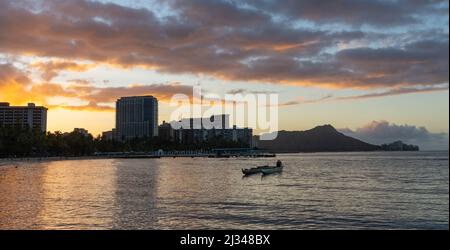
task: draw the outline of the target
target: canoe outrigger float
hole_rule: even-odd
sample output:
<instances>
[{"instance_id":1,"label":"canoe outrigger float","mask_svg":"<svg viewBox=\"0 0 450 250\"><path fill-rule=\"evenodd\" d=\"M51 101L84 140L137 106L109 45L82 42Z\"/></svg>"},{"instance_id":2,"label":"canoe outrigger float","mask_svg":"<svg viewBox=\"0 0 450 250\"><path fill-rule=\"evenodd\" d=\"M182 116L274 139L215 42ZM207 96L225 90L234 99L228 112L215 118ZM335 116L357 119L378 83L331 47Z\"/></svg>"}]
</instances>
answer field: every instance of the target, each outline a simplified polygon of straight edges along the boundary
<instances>
[{"instance_id":1,"label":"canoe outrigger float","mask_svg":"<svg viewBox=\"0 0 450 250\"><path fill-rule=\"evenodd\" d=\"M284 165L278 160L276 166L267 166L269 165L255 167L255 168L246 169L242 169L242 173L245 175L249 175L261 173L264 175L272 174L274 173L278 173L282 172Z\"/></svg>"},{"instance_id":2,"label":"canoe outrigger float","mask_svg":"<svg viewBox=\"0 0 450 250\"><path fill-rule=\"evenodd\" d=\"M267 175L277 173L281 173L283 169L283 166L279 166L281 167L273 167L269 168L261 169L261 171L263 175Z\"/></svg>"}]
</instances>

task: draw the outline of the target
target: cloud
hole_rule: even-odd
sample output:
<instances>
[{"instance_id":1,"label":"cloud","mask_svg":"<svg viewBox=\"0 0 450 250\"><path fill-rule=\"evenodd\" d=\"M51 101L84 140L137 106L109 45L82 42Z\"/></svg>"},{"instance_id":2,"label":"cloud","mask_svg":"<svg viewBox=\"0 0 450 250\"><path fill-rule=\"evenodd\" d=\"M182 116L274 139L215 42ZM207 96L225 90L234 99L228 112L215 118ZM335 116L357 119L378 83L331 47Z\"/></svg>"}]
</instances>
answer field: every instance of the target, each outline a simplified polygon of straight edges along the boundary
<instances>
[{"instance_id":1,"label":"cloud","mask_svg":"<svg viewBox=\"0 0 450 250\"><path fill-rule=\"evenodd\" d=\"M186 0L169 0L168 2L171 8L179 12L182 19L187 22L191 22L194 20L201 25L225 26L238 26L244 23L248 25L258 25L262 23L270 22L271 16L256 9L245 8L234 1L224 1Z\"/></svg>"},{"instance_id":2,"label":"cloud","mask_svg":"<svg viewBox=\"0 0 450 250\"><path fill-rule=\"evenodd\" d=\"M19 70L16 69L13 65L9 64L0 64L0 87L5 87L9 85L27 85L31 83L32 82L30 78L25 74Z\"/></svg>"},{"instance_id":3,"label":"cloud","mask_svg":"<svg viewBox=\"0 0 450 250\"><path fill-rule=\"evenodd\" d=\"M104 105L100 105L95 103L87 103L89 104L81 105L48 105L46 106L50 109L62 109L76 111L97 111L95 112L102 111L107 111L114 112L115 110L115 108L111 106Z\"/></svg>"},{"instance_id":4,"label":"cloud","mask_svg":"<svg viewBox=\"0 0 450 250\"><path fill-rule=\"evenodd\" d=\"M341 88L377 88L434 85L448 82L448 33L442 33L442 26L449 26L441 22L423 32L433 30L437 35L427 37L419 36L400 41L394 45L384 45L386 36L392 39L401 36L395 33L382 33L377 36L358 26L365 24L387 29L394 25L402 27L406 33L416 30L412 25L424 24L422 20L431 15L439 20L448 18L447 5L440 1L367 1L345 0L338 4L333 1L230 1L172 0L167 3L169 11L162 17L154 13L158 10L130 8L115 4L84 0L53 0L27 1L0 1L0 53L56 58L63 61L89 60L95 63L107 63L125 67L144 66L161 72L177 74L181 73L202 74L228 80ZM355 27L350 29L337 29L324 26L336 22ZM44 76L48 81L57 73L58 68L53 65ZM319 28L295 24L303 20L315 23ZM359 42L358 48L340 49L339 45L346 45ZM365 44L360 41L367 41L369 36L373 40Z\"/></svg>"},{"instance_id":5,"label":"cloud","mask_svg":"<svg viewBox=\"0 0 450 250\"><path fill-rule=\"evenodd\" d=\"M330 94L323 97L314 99L306 99L303 97L299 97L295 100L285 102L278 105L279 107L292 106L296 105L305 104L317 103L326 101L330 100L334 100L333 95Z\"/></svg>"},{"instance_id":6,"label":"cloud","mask_svg":"<svg viewBox=\"0 0 450 250\"><path fill-rule=\"evenodd\" d=\"M349 136L351 136L367 142L379 145L385 143L390 143L399 140L403 141L403 142L420 146L421 150L448 150L449 146L449 138L447 133L431 133L424 127L418 127L411 125L400 125L392 124L386 121L374 121L356 130L346 129L339 129L339 131Z\"/></svg>"},{"instance_id":7,"label":"cloud","mask_svg":"<svg viewBox=\"0 0 450 250\"><path fill-rule=\"evenodd\" d=\"M184 85L177 83L172 83L168 84L162 84L140 85L136 85L125 87L103 87L101 88L89 86L85 87L70 86L67 90L82 93L79 98L95 103L108 102L115 102L118 97L124 96L147 95L152 95L158 98L159 100L167 102L171 99L173 95L178 94L183 94L187 96L192 96L192 86Z\"/></svg>"},{"instance_id":8,"label":"cloud","mask_svg":"<svg viewBox=\"0 0 450 250\"><path fill-rule=\"evenodd\" d=\"M422 15L433 14L444 15L445 11L448 7L441 6L447 2L443 0L439 1L429 0L419 1L401 0L397 1L381 0L345 0L339 1L317 0L290 0L282 1L281 5L279 0L249 0L245 1L255 7L259 7L269 12L274 12L285 15L288 18L293 18L311 21L318 24L335 23L339 23L357 26L360 26L365 24L377 27L398 26L419 23Z\"/></svg>"},{"instance_id":9,"label":"cloud","mask_svg":"<svg viewBox=\"0 0 450 250\"><path fill-rule=\"evenodd\" d=\"M43 80L48 81L52 80L52 79L58 75L60 71L66 71L83 72L88 70L93 67L93 65L85 64L80 64L75 62L67 61L52 61L48 62L38 62L31 65L33 67L37 69L42 72L42 76Z\"/></svg>"},{"instance_id":10,"label":"cloud","mask_svg":"<svg viewBox=\"0 0 450 250\"><path fill-rule=\"evenodd\" d=\"M361 85L401 86L410 85L428 85L448 83L449 75L449 45L448 41L440 41L424 40L422 41L407 44L402 48L381 48L377 49L367 48L360 48L343 50L337 53L336 57L338 63L345 65L347 69L351 71L354 76L358 76L357 81L361 81Z\"/></svg>"},{"instance_id":11,"label":"cloud","mask_svg":"<svg viewBox=\"0 0 450 250\"><path fill-rule=\"evenodd\" d=\"M346 96L334 96L330 94L320 98L314 99L307 99L300 97L295 100L288 101L280 104L280 107L286 106L290 106L302 104L308 104L324 102L342 101L355 100L384 97L415 93L424 93L449 90L448 84L441 84L443 85L420 87L406 87L392 88L384 91L378 92L372 92L367 94Z\"/></svg>"},{"instance_id":12,"label":"cloud","mask_svg":"<svg viewBox=\"0 0 450 250\"><path fill-rule=\"evenodd\" d=\"M0 64L0 98L16 104L23 104L29 102L35 102L41 105L45 105L51 108L60 108L74 110L107 111L114 111L113 107L109 105L105 105L105 103L114 103L120 96L151 95L157 97L159 101L168 102L176 94L183 94L187 96L192 96L192 86L184 85L180 83L158 84L139 84L123 87L97 87L86 81L82 81L78 80L70 82L67 86L62 86L61 84L48 82L40 83L35 83L28 78L26 72L20 70L9 64ZM63 103L55 104L50 100L53 98L73 99L82 104L67 104Z\"/></svg>"},{"instance_id":13,"label":"cloud","mask_svg":"<svg viewBox=\"0 0 450 250\"><path fill-rule=\"evenodd\" d=\"M377 98L381 97L390 96L400 95L414 93L423 93L440 91L444 91L449 89L449 88L448 84L445 84L441 86L435 86L416 88L395 88L387 90L387 91L371 93L367 94L350 96L340 97L333 98L332 100L354 100L358 99Z\"/></svg>"},{"instance_id":14,"label":"cloud","mask_svg":"<svg viewBox=\"0 0 450 250\"><path fill-rule=\"evenodd\" d=\"M227 91L227 94L235 95L236 94L273 94L278 92L273 91L255 90L251 90L240 88L236 89L234 89Z\"/></svg>"},{"instance_id":15,"label":"cloud","mask_svg":"<svg viewBox=\"0 0 450 250\"><path fill-rule=\"evenodd\" d=\"M27 96L24 94L24 90L32 84L32 80L27 76L27 74L19 70L10 64L0 64L0 99L7 101L17 101L21 103L25 103L29 101Z\"/></svg>"}]
</instances>

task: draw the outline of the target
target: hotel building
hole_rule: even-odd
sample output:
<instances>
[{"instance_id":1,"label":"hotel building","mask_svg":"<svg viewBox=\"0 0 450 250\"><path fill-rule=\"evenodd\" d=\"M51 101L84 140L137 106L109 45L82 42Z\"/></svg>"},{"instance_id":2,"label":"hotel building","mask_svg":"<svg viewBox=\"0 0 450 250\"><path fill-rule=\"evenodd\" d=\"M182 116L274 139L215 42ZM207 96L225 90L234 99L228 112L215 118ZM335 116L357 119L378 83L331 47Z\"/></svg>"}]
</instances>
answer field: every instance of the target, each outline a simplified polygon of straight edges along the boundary
<instances>
[{"instance_id":1,"label":"hotel building","mask_svg":"<svg viewBox=\"0 0 450 250\"><path fill-rule=\"evenodd\" d=\"M9 127L22 128L37 129L43 132L46 132L47 126L47 108L41 106L37 106L36 107L34 103L30 103L26 106L10 106L10 104L6 102L0 102L0 127Z\"/></svg>"},{"instance_id":2,"label":"hotel building","mask_svg":"<svg viewBox=\"0 0 450 250\"><path fill-rule=\"evenodd\" d=\"M253 145L252 139L253 135L253 132L251 128L239 128L236 126L230 127L230 122L229 115L224 114L222 115L215 115L208 118L189 118L179 121L183 124L182 128L177 129L173 129L170 123L164 123L159 126L160 135L161 139L168 141L175 141L185 145L202 143L211 139L220 138L226 141L240 142L248 145L248 147ZM206 128L204 122L208 120L211 123ZM188 125L185 128L184 125Z\"/></svg>"},{"instance_id":3,"label":"hotel building","mask_svg":"<svg viewBox=\"0 0 450 250\"><path fill-rule=\"evenodd\" d=\"M158 102L156 98L152 96L134 96L132 97L122 97L116 101L116 127L117 139L122 140L127 140L135 138L150 137L158 136Z\"/></svg>"}]
</instances>

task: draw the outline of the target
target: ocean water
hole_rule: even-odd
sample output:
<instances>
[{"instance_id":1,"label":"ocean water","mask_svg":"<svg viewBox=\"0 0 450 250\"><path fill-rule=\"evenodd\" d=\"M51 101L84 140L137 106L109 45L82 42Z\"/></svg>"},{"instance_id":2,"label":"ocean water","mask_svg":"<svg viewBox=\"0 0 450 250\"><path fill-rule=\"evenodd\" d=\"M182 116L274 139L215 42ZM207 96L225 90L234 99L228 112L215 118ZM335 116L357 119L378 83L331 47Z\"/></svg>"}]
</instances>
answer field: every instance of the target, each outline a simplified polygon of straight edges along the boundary
<instances>
[{"instance_id":1,"label":"ocean water","mask_svg":"<svg viewBox=\"0 0 450 250\"><path fill-rule=\"evenodd\" d=\"M222 159L194 158L78 160L43 162L14 162L0 161L0 229L449 229L449 152L393 152L347 153L283 154L277 156L286 166L284 172L280 175L242 177L240 169L275 162L275 158L262 158L254 159L240 158Z\"/></svg>"}]
</instances>

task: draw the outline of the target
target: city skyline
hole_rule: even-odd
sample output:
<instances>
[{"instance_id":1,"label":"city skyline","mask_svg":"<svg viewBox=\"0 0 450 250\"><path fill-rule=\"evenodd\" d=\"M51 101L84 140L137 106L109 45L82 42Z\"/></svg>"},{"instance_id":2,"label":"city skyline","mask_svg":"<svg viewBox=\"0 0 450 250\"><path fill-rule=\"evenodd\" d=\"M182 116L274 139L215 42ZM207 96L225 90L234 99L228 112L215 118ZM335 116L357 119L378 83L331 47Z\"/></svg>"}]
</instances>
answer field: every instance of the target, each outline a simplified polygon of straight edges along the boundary
<instances>
[{"instance_id":1,"label":"city skyline","mask_svg":"<svg viewBox=\"0 0 450 250\"><path fill-rule=\"evenodd\" d=\"M0 100L18 106L31 102L48 107L48 131L70 131L75 127L85 128L95 135L114 127L114 101L121 96L150 94L161 100L159 119L168 121L173 108L168 105L171 95L179 93L190 95L193 87L199 85L208 93L223 95L230 93L254 94L259 93L276 93L280 96L279 117L279 130L303 130L324 124L331 124L341 131L374 142L379 134L387 135L384 141L394 141L395 134L415 142L428 140L426 149L448 149L449 108L448 103L448 1L396 2L376 1L362 5L347 0L337 7L332 4L310 5L307 0L278 4L274 1L264 1L260 6L251 1L98 1L72 1L20 1L0 3L0 24L5 31L0 36ZM295 14L291 9L303 10ZM358 11L346 12L355 7ZM359 13L371 13L367 17Z\"/></svg>"},{"instance_id":2,"label":"city skyline","mask_svg":"<svg viewBox=\"0 0 450 250\"><path fill-rule=\"evenodd\" d=\"M34 231L16 239L7 231L4 238L15 245L42 243L45 247L71 245L90 246L94 243L133 246L141 243L153 246L207 248L259 247L280 249L282 245L303 246L307 243L319 247L326 245L361 246L367 245L394 246L389 239L417 246L438 243L441 236L363 236L360 244L354 231L444 231L449 229L449 78L449 0L0 0L0 229L18 234L21 230ZM113 230L115 235L97 237L88 232ZM330 235L334 231L349 231L348 235ZM120 230L133 232L122 239ZM318 230L318 238L308 236Z\"/></svg>"}]
</instances>

